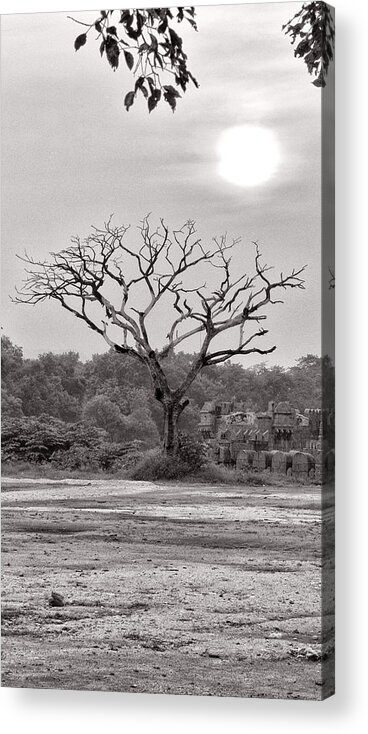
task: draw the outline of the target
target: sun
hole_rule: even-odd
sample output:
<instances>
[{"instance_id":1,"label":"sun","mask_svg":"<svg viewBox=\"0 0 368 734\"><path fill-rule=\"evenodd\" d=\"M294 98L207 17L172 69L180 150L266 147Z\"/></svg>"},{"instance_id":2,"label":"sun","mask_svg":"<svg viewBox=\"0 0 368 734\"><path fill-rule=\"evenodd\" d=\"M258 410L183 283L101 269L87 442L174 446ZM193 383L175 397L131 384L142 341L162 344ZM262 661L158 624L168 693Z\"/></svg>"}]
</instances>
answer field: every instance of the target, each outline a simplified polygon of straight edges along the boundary
<instances>
[{"instance_id":1,"label":"sun","mask_svg":"<svg viewBox=\"0 0 368 734\"><path fill-rule=\"evenodd\" d=\"M244 125L227 129L222 135L219 141L218 148L219 161L218 171L223 178L236 185L246 187L258 186L270 179L277 169L280 158L280 151L278 142L272 130L264 127L252 125Z\"/></svg>"}]
</instances>

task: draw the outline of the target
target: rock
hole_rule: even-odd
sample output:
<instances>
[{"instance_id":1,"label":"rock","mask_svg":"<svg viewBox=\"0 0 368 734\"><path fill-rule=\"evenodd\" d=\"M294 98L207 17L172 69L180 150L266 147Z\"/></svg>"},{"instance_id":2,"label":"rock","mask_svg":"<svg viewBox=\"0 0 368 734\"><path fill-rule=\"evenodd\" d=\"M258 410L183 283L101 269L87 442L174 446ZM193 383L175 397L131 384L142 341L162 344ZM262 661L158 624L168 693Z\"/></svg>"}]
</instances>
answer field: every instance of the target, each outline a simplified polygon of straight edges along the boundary
<instances>
[{"instance_id":1,"label":"rock","mask_svg":"<svg viewBox=\"0 0 368 734\"><path fill-rule=\"evenodd\" d=\"M304 658L311 661L321 661L321 653L317 650L316 650L309 646L302 646L304 647L299 647L290 651L290 654L298 658Z\"/></svg>"},{"instance_id":2,"label":"rock","mask_svg":"<svg viewBox=\"0 0 368 734\"><path fill-rule=\"evenodd\" d=\"M65 606L65 602L64 597L60 594L56 592L51 592L51 596L49 600L49 606L56 607L60 607Z\"/></svg>"}]
</instances>

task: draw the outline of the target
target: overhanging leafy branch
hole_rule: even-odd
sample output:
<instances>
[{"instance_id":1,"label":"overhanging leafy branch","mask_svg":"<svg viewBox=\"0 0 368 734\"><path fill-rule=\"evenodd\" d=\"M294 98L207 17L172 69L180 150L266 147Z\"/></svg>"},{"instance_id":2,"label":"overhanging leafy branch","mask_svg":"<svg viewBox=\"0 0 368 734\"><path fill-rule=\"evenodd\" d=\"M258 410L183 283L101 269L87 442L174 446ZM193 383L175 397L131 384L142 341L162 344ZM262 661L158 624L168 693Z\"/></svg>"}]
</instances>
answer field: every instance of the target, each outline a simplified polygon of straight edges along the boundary
<instances>
[{"instance_id":1,"label":"overhanging leafy branch","mask_svg":"<svg viewBox=\"0 0 368 734\"><path fill-rule=\"evenodd\" d=\"M183 40L174 28L174 20L178 23L185 22L189 23L193 29L197 30L194 7L180 7L175 9L164 8L148 9L102 10L95 21L90 24L71 18L75 22L85 27L85 31L77 36L74 45L76 52L85 45L89 33L96 33L101 56L106 58L107 62L114 71L119 67L121 61L134 75L134 88L125 94L124 102L127 112L134 103L137 95L142 94L147 102L149 112L153 111L161 100L167 102L174 113L180 92L185 92L190 81L197 88L199 84L187 66L187 56L183 48Z\"/></svg>"},{"instance_id":2,"label":"overhanging leafy branch","mask_svg":"<svg viewBox=\"0 0 368 734\"><path fill-rule=\"evenodd\" d=\"M329 6L324 2L304 3L302 7L281 29L291 37L291 44L295 45L294 56L303 59L311 76L315 77L312 83L318 87L325 87L327 75L330 63L333 59L335 34L334 20Z\"/></svg>"}]
</instances>

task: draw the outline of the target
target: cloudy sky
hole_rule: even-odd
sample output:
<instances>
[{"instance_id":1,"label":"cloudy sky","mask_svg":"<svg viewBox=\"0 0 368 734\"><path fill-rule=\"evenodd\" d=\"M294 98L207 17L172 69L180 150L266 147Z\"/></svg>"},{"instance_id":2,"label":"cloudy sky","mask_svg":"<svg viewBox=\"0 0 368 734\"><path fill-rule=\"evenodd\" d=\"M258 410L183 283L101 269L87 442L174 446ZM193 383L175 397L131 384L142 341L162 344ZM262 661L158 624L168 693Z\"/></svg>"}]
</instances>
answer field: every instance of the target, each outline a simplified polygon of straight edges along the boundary
<instances>
[{"instance_id":1,"label":"cloudy sky","mask_svg":"<svg viewBox=\"0 0 368 734\"><path fill-rule=\"evenodd\" d=\"M268 319L269 343L278 347L268 362L289 365L303 353L320 353L320 91L312 85L304 64L293 57L293 50L280 28L299 8L298 2L257 5L198 7L198 33L179 25L192 70L200 83L200 89L191 88L179 102L175 114L163 103L149 116L142 97L127 114L122 103L125 94L132 86L128 70L120 69L114 74L99 57L97 45L90 42L76 54L72 45L80 28L67 19L66 12L7 16L2 18L3 138L2 171L2 330L31 357L45 351L78 351L83 359L107 348L103 340L53 302L33 307L12 304L9 298L23 279L23 266L15 257L25 250L39 258L68 246L72 234L88 235L91 224L99 225L113 212L116 222L135 225L149 211L153 218L163 216L170 226L179 227L189 218L195 219L203 241L225 232L243 239L237 254L239 268L249 261L252 240L258 240L266 261L285 273L294 266L308 264L305 290L286 293L284 306L275 306ZM256 186L240 186L226 180L219 171L218 150L220 137L231 127L255 124L272 132L279 149L279 160L271 177ZM74 16L92 23L97 13L92 11Z\"/></svg>"}]
</instances>

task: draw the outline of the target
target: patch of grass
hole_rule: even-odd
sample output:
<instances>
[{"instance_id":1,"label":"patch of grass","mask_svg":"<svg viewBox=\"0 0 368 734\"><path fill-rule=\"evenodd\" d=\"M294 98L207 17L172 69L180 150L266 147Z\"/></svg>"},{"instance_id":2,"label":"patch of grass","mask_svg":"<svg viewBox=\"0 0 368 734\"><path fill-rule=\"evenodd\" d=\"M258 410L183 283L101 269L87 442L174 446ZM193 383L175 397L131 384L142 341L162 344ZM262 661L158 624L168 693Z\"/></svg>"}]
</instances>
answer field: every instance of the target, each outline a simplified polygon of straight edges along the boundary
<instances>
[{"instance_id":1,"label":"patch of grass","mask_svg":"<svg viewBox=\"0 0 368 734\"><path fill-rule=\"evenodd\" d=\"M120 469L116 472L99 469L101 470L84 468L76 469L61 469L55 468L51 463L35 464L30 462L20 461L15 462L3 462L2 467L2 476L7 477L15 477L36 479L40 478L49 479L78 479L82 477L88 479L121 478L126 478L126 472Z\"/></svg>"},{"instance_id":2,"label":"patch of grass","mask_svg":"<svg viewBox=\"0 0 368 734\"><path fill-rule=\"evenodd\" d=\"M196 482L218 484L246 486L254 487L263 486L282 486L286 483L293 483L289 477L278 477L274 474L267 472L263 472L241 471L237 469L218 464L211 463L207 463L198 471L187 478L191 481Z\"/></svg>"},{"instance_id":3,"label":"patch of grass","mask_svg":"<svg viewBox=\"0 0 368 734\"><path fill-rule=\"evenodd\" d=\"M247 471L209 462L194 470L190 465L179 457L165 457L159 449L153 449L144 453L136 465L129 470L121 469L115 471L82 469L74 470L58 469L47 463L37 465L27 462L6 462L3 466L2 476L36 479L40 478L57 480L68 479L125 479L154 482L161 481L179 481L185 479L193 483L205 483L246 486L253 487L272 486L277 487L321 484L317 480L302 479L291 476L279 475L268 471L262 472Z\"/></svg>"}]
</instances>

